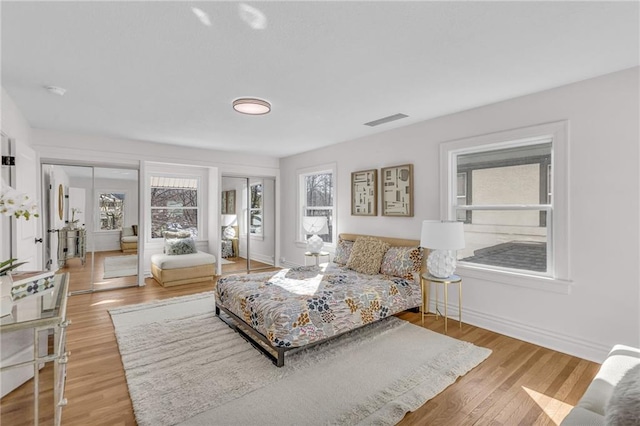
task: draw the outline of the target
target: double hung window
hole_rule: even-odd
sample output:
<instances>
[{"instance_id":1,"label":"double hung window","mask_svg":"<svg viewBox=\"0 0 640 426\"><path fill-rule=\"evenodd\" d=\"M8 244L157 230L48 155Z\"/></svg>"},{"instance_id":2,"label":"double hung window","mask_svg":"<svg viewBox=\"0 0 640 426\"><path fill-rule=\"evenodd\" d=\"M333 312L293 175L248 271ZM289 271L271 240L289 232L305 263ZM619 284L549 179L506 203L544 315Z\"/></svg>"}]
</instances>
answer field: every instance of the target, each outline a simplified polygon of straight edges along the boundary
<instances>
[{"instance_id":1,"label":"double hung window","mask_svg":"<svg viewBox=\"0 0 640 426\"><path fill-rule=\"evenodd\" d=\"M567 233L566 229L567 211L566 167L557 174L555 169L557 164L566 165L566 129L564 123L550 124L458 141L444 143L441 148L441 156L445 164L446 175L443 180L447 184L444 216L449 220L456 220L464 222L466 248L458 251L458 265L479 268L483 270L509 272L525 275L566 279L568 274L566 254L567 248ZM558 193L562 194L559 203Z\"/></svg>"},{"instance_id":2,"label":"double hung window","mask_svg":"<svg viewBox=\"0 0 640 426\"><path fill-rule=\"evenodd\" d=\"M302 225L304 216L322 216L326 217L328 229L328 234L317 234L326 243L333 244L335 239L335 173L334 169L331 165L329 168L321 168L316 171L310 171L299 173L300 205L300 216L298 219L300 238L301 242L305 240L313 234L307 234Z\"/></svg>"},{"instance_id":3,"label":"double hung window","mask_svg":"<svg viewBox=\"0 0 640 426\"><path fill-rule=\"evenodd\" d=\"M500 268L513 269L545 274L550 270L549 243L551 239L550 230L545 219L552 211L552 205L548 203L548 180L552 144L548 138L528 145L496 148L489 146L466 152L455 153L458 183L455 211L457 219L465 222L466 249L458 251L460 261ZM461 182L460 176L466 176Z\"/></svg>"},{"instance_id":4,"label":"double hung window","mask_svg":"<svg viewBox=\"0 0 640 426\"><path fill-rule=\"evenodd\" d=\"M198 196L199 178L175 177L152 175L150 187L151 233L151 238L162 238L165 231L188 231L195 239L198 235L198 217L199 209Z\"/></svg>"},{"instance_id":5,"label":"double hung window","mask_svg":"<svg viewBox=\"0 0 640 426\"><path fill-rule=\"evenodd\" d=\"M99 220L99 230L103 231L112 230L119 230L123 228L124 218L125 194L121 192L101 192L98 196ZM75 216L76 211L72 211L72 221L76 219ZM71 210L76 210L75 208Z\"/></svg>"},{"instance_id":6,"label":"double hung window","mask_svg":"<svg viewBox=\"0 0 640 426\"><path fill-rule=\"evenodd\" d=\"M263 183L255 183L250 185L250 224L249 229L250 235L259 236L263 235Z\"/></svg>"}]
</instances>

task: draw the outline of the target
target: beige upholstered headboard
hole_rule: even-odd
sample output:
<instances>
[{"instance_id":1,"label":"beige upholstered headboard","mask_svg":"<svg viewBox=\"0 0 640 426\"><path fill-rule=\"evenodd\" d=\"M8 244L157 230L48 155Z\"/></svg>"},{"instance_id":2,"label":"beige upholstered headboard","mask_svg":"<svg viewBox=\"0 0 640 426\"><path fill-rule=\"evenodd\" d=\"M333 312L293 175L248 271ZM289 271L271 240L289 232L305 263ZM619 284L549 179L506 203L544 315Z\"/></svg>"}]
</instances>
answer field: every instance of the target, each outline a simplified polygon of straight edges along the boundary
<instances>
[{"instance_id":1,"label":"beige upholstered headboard","mask_svg":"<svg viewBox=\"0 0 640 426\"><path fill-rule=\"evenodd\" d=\"M339 233L339 239L349 241L355 241L358 237L363 236L368 236L373 237L379 239L388 243L392 246L399 247L417 247L421 244L419 240L395 238L387 237L359 234Z\"/></svg>"},{"instance_id":2,"label":"beige upholstered headboard","mask_svg":"<svg viewBox=\"0 0 640 426\"><path fill-rule=\"evenodd\" d=\"M339 233L339 240L354 241L361 236L367 236L379 239L388 243L392 246L397 247L420 247L420 240L385 237L361 234ZM422 273L427 271L426 260L429 254L429 250L425 248L423 250L423 259L422 263L421 272Z\"/></svg>"}]
</instances>

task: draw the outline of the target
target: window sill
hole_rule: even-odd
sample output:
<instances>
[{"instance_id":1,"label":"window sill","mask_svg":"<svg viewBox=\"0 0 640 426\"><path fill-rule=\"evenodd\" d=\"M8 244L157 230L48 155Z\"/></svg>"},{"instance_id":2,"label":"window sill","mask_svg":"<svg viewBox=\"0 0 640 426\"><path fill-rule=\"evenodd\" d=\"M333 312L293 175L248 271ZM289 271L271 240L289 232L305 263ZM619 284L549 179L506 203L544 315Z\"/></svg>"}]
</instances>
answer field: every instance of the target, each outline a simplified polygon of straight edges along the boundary
<instances>
[{"instance_id":1,"label":"window sill","mask_svg":"<svg viewBox=\"0 0 640 426\"><path fill-rule=\"evenodd\" d=\"M456 273L464 278L472 278L484 281L527 288L542 291L567 295L571 294L572 281L555 278L537 276L501 271L492 270L479 267L475 267L464 265L459 265L456 270Z\"/></svg>"}]
</instances>

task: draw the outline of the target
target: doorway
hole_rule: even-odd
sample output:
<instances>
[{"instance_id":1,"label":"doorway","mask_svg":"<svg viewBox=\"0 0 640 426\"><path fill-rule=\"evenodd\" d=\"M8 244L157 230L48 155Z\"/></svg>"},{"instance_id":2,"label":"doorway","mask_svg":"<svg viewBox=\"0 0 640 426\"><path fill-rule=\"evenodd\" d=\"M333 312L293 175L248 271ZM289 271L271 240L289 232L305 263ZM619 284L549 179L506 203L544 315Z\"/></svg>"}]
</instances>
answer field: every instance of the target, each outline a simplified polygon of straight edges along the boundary
<instances>
[{"instance_id":1,"label":"doorway","mask_svg":"<svg viewBox=\"0 0 640 426\"><path fill-rule=\"evenodd\" d=\"M137 248L138 196L138 170L125 168L82 165L48 164L42 163L44 213L45 235L45 262L48 269L70 273L70 294L76 294L134 286L138 286L138 267L139 261Z\"/></svg>"},{"instance_id":2,"label":"doorway","mask_svg":"<svg viewBox=\"0 0 640 426\"><path fill-rule=\"evenodd\" d=\"M275 178L254 177L222 176L221 207L220 212L221 234L221 269L223 274L254 271L275 267Z\"/></svg>"}]
</instances>

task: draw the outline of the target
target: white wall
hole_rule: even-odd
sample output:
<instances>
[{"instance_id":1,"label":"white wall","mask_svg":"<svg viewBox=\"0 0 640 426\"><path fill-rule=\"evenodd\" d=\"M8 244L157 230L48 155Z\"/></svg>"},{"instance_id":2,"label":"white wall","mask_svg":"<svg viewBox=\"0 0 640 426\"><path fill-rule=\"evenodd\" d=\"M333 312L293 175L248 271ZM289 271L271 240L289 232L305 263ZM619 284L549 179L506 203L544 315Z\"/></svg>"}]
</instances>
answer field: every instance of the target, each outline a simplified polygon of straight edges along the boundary
<instances>
[{"instance_id":1,"label":"white wall","mask_svg":"<svg viewBox=\"0 0 640 426\"><path fill-rule=\"evenodd\" d=\"M569 120L570 249L571 293L567 295L464 277L463 315L466 322L589 359L601 362L613 343L640 346L639 224L639 67L522 97L430 120L306 153L281 159L282 212L281 257L302 265L304 248L296 246L296 170L330 162L337 161L337 231L419 239L422 219L440 219L439 168L439 145L443 142L543 123ZM350 172L396 165L414 163L414 179L415 217L409 218L350 216Z\"/></svg>"},{"instance_id":2,"label":"white wall","mask_svg":"<svg viewBox=\"0 0 640 426\"><path fill-rule=\"evenodd\" d=\"M31 146L31 128L28 122L13 100L3 88L1 89L0 118L0 130L11 138Z\"/></svg>"},{"instance_id":3,"label":"white wall","mask_svg":"<svg viewBox=\"0 0 640 426\"><path fill-rule=\"evenodd\" d=\"M0 131L12 139L19 143L31 146L31 127L11 97L7 93L4 88L0 88ZM4 260L10 257L10 242L8 236L10 231L9 218L4 216L0 216L0 249L0 260ZM38 221L38 226L40 226L40 219L33 219ZM3 155L7 154L3 150ZM3 170L7 166L2 166Z\"/></svg>"}]
</instances>

